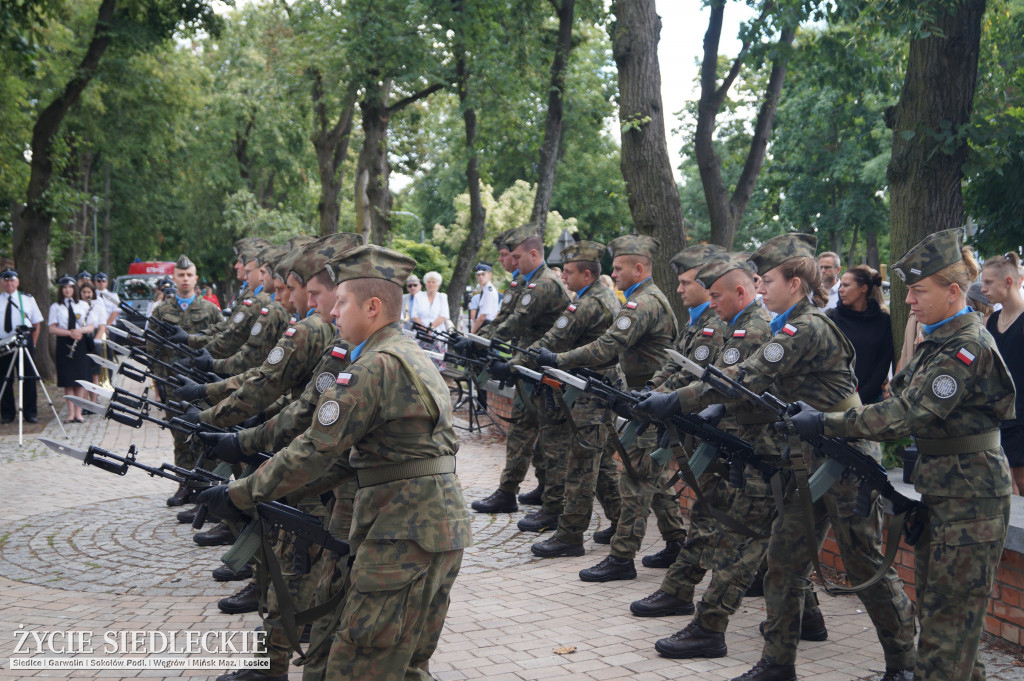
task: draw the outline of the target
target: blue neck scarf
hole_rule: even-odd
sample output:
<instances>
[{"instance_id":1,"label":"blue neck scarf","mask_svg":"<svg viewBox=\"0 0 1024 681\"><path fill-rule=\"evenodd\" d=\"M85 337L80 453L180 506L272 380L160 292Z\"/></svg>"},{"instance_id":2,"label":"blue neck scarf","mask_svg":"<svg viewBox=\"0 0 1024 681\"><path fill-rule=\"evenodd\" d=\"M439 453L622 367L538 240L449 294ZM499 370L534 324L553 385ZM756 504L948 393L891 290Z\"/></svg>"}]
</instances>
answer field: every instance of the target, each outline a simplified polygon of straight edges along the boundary
<instances>
[{"instance_id":1,"label":"blue neck scarf","mask_svg":"<svg viewBox=\"0 0 1024 681\"><path fill-rule=\"evenodd\" d=\"M796 306L796 303L793 306L773 319L770 323L770 327L773 335L776 335L783 327L786 323L791 313Z\"/></svg>"},{"instance_id":2,"label":"blue neck scarf","mask_svg":"<svg viewBox=\"0 0 1024 681\"><path fill-rule=\"evenodd\" d=\"M925 335L929 335L938 328L955 318L973 311L973 308L968 305L963 308L955 314L943 320L930 325L922 325L922 330Z\"/></svg>"},{"instance_id":3,"label":"blue neck scarf","mask_svg":"<svg viewBox=\"0 0 1024 681\"><path fill-rule=\"evenodd\" d=\"M689 308L688 307L689 317L688 327L693 325L700 317L709 306L710 302L706 302L698 306Z\"/></svg>"},{"instance_id":4,"label":"blue neck scarf","mask_svg":"<svg viewBox=\"0 0 1024 681\"><path fill-rule=\"evenodd\" d=\"M627 289L624 293L625 298L628 299L635 290L640 286L647 281L651 279L651 277L648 277L638 282Z\"/></svg>"}]
</instances>

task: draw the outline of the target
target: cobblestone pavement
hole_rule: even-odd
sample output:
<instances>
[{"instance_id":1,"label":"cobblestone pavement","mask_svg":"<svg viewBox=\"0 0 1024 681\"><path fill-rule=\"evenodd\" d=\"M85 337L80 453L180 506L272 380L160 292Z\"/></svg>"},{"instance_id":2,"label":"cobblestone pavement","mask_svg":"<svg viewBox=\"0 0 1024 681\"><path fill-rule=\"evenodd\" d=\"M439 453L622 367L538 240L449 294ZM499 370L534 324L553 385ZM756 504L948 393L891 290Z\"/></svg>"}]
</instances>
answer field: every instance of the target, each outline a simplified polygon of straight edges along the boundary
<instances>
[{"instance_id":1,"label":"cobblestone pavement","mask_svg":"<svg viewBox=\"0 0 1024 681\"><path fill-rule=\"evenodd\" d=\"M247 631L261 623L256 613L229 617L216 608L216 599L235 593L241 583L215 583L209 575L223 549L198 547L190 541L191 529L178 523L163 500L174 491L173 484L133 469L122 477L79 465L30 439L19 449L16 437L0 437L0 678L216 678L208 671L12 671L8 665L20 626L33 631L92 630L98 638L106 631ZM712 660L670 661L654 653L653 642L682 628L690 618L635 619L628 612L629 602L655 591L664 571L640 568L637 581L591 584L580 582L575 573L605 557L608 548L588 542L584 558L536 560L528 550L537 535L519 532L515 524L531 507L513 514L474 515L475 546L467 550L442 639L430 668L443 681L486 678L492 681L589 679L729 679L747 670L760 656L757 625L763 618L763 599L747 599L727 635L729 657ZM797 667L802 677L825 681L877 679L883 668L881 650L856 597L821 598L831 638L824 643L802 643ZM84 449L92 443L121 454L134 442L142 462L157 465L172 458L170 434L150 424L138 431L91 416L85 423L69 426L70 445ZM486 435L460 433L459 473L469 501L492 492L504 460L504 443ZM1010 655L986 648L989 678L1024 681L1024 674ZM49 424L42 435L60 440L56 424ZM656 536L645 543L647 553L662 548ZM590 529L601 529L608 522L597 514ZM291 680L301 679L301 669L292 667Z\"/></svg>"}]
</instances>

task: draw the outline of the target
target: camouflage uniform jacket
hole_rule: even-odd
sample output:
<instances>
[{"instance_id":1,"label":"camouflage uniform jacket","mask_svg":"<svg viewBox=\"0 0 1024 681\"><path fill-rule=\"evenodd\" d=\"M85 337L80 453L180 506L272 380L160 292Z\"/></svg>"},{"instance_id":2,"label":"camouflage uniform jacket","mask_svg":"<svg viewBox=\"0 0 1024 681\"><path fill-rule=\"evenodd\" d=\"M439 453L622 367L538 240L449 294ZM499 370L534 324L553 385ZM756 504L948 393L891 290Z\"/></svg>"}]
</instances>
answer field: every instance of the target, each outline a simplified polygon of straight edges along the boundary
<instances>
[{"instance_id":1,"label":"camouflage uniform jacket","mask_svg":"<svg viewBox=\"0 0 1024 681\"><path fill-rule=\"evenodd\" d=\"M679 333L676 344L677 351L703 367L717 362L724 343L727 325L709 305L701 313L698 318ZM688 372L682 372L681 366L670 360L651 379L650 384L662 387L664 391L674 390L691 382L694 378Z\"/></svg>"},{"instance_id":2,"label":"camouflage uniform jacket","mask_svg":"<svg viewBox=\"0 0 1024 681\"><path fill-rule=\"evenodd\" d=\"M312 425L305 433L250 476L230 484L231 499L241 508L248 508L260 501L274 499L303 487L325 475L340 480L362 471L370 473L391 465L455 455L459 443L452 427L452 410L448 388L434 365L395 322L375 332L364 344L360 355L322 396ZM457 476L453 473L441 473L361 486L354 499L351 539L355 546L364 540L412 540L431 553L462 549L471 544L470 520ZM421 394L417 382L426 388L427 394ZM414 381L406 366L416 373Z\"/></svg>"},{"instance_id":3,"label":"camouflage uniform jacket","mask_svg":"<svg viewBox=\"0 0 1024 681\"><path fill-rule=\"evenodd\" d=\"M954 318L925 335L905 369L893 378L890 387L891 397L881 402L825 415L825 433L843 437L891 440L910 435L929 440L948 440L999 429L1000 421L1014 419L1014 386L993 339L976 314L969 313ZM969 498L993 497L1011 494L1011 485L1007 461L1001 447L976 452L944 455L920 455L914 470L914 487L923 495Z\"/></svg>"},{"instance_id":4,"label":"camouflage uniform jacket","mask_svg":"<svg viewBox=\"0 0 1024 681\"><path fill-rule=\"evenodd\" d=\"M154 318L177 325L190 334L204 331L220 320L222 316L219 310L209 301L197 294L187 308L183 311L174 299L165 300L158 305L152 313ZM151 342L147 342L146 352L169 364L181 357L173 352L159 347ZM159 365L154 365L152 371L159 376L166 376L168 372Z\"/></svg>"},{"instance_id":5,"label":"camouflage uniform jacket","mask_svg":"<svg viewBox=\"0 0 1024 681\"><path fill-rule=\"evenodd\" d=\"M550 328L569 302L569 295L562 282L546 265L542 264L528 283L524 285L507 317L498 323L489 337L505 340L517 339L520 346L527 346L535 342Z\"/></svg>"},{"instance_id":6,"label":"camouflage uniform jacket","mask_svg":"<svg viewBox=\"0 0 1024 681\"><path fill-rule=\"evenodd\" d=\"M188 343L193 347L205 347L214 358L230 357L243 345L250 335L251 328L260 310L271 303L269 295L262 291L257 295L248 295L237 303L230 318L230 323L217 333L209 335L191 336Z\"/></svg>"},{"instance_id":7,"label":"camouflage uniform jacket","mask_svg":"<svg viewBox=\"0 0 1024 681\"><path fill-rule=\"evenodd\" d=\"M559 368L587 367L603 369L619 361L629 388L639 388L660 368L668 362L667 349L671 347L676 334L676 320L668 301L651 279L647 279L635 289L610 326L599 338L587 344L557 355Z\"/></svg>"},{"instance_id":8,"label":"camouflage uniform jacket","mask_svg":"<svg viewBox=\"0 0 1024 681\"><path fill-rule=\"evenodd\" d=\"M510 313L515 309L515 305L521 292L526 288L525 276L517 274L510 283L503 295L499 312L495 319L480 330L480 336L492 339L494 330L505 321Z\"/></svg>"},{"instance_id":9,"label":"camouflage uniform jacket","mask_svg":"<svg viewBox=\"0 0 1024 681\"><path fill-rule=\"evenodd\" d=\"M258 426L240 431L238 435L241 448L247 454L262 452L275 452L289 445L292 440L302 434L310 425L321 394L335 383L337 375L345 370L349 365L348 344L335 335L324 351L316 366L307 378L307 383L298 399L292 400L276 413Z\"/></svg>"},{"instance_id":10,"label":"camouflage uniform jacket","mask_svg":"<svg viewBox=\"0 0 1024 681\"><path fill-rule=\"evenodd\" d=\"M319 315L314 314L299 323L289 326L253 376L228 397L200 415L201 421L222 427L234 425L270 406L276 400L291 390L296 398L308 382L325 349L334 340L336 328L324 322Z\"/></svg>"},{"instance_id":11,"label":"camouflage uniform jacket","mask_svg":"<svg viewBox=\"0 0 1024 681\"><path fill-rule=\"evenodd\" d=\"M260 365L268 355L276 340L282 336L288 325L288 313L278 302L270 302L259 310L250 329L250 334L241 347L230 356L224 359L215 359L211 367L214 372L223 375L231 375L241 373L253 367Z\"/></svg>"}]
</instances>

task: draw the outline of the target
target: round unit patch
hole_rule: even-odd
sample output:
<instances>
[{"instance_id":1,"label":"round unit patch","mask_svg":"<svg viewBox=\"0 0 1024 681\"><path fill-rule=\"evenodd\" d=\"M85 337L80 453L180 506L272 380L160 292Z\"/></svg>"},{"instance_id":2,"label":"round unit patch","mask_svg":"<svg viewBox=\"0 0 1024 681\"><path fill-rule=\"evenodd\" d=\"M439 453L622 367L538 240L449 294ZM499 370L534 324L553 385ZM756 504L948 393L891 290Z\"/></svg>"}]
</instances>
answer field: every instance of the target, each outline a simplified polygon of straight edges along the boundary
<instances>
[{"instance_id":1,"label":"round unit patch","mask_svg":"<svg viewBox=\"0 0 1024 681\"><path fill-rule=\"evenodd\" d=\"M774 342L764 346L763 353L765 359L770 362L779 362L784 355L784 348L779 344Z\"/></svg>"},{"instance_id":2,"label":"round unit patch","mask_svg":"<svg viewBox=\"0 0 1024 681\"><path fill-rule=\"evenodd\" d=\"M318 421L321 425L328 426L337 421L340 413L340 404L336 401L332 400L324 403L318 410Z\"/></svg>"},{"instance_id":3,"label":"round unit patch","mask_svg":"<svg viewBox=\"0 0 1024 681\"><path fill-rule=\"evenodd\" d=\"M315 386L317 392L321 394L335 383L335 376L330 372L324 372L316 377Z\"/></svg>"},{"instance_id":4,"label":"round unit patch","mask_svg":"<svg viewBox=\"0 0 1024 681\"><path fill-rule=\"evenodd\" d=\"M932 387L933 393L938 397L943 399L951 397L957 392L958 388L956 380L952 377L948 375L940 375L933 380Z\"/></svg>"},{"instance_id":5,"label":"round unit patch","mask_svg":"<svg viewBox=\"0 0 1024 681\"><path fill-rule=\"evenodd\" d=\"M244 312L240 311L233 315L232 319L233 323L240 323L244 318Z\"/></svg>"},{"instance_id":6,"label":"round unit patch","mask_svg":"<svg viewBox=\"0 0 1024 681\"><path fill-rule=\"evenodd\" d=\"M555 324L555 327L560 329L564 328L568 325L568 321L569 321L567 317L563 315L558 318Z\"/></svg>"},{"instance_id":7,"label":"round unit patch","mask_svg":"<svg viewBox=\"0 0 1024 681\"><path fill-rule=\"evenodd\" d=\"M276 347L268 354L267 361L271 365L279 363L283 359L284 355L284 349L280 347Z\"/></svg>"},{"instance_id":8,"label":"round unit patch","mask_svg":"<svg viewBox=\"0 0 1024 681\"><path fill-rule=\"evenodd\" d=\"M699 361L706 360L710 353L710 349L706 346L702 345L696 348L694 352L694 358Z\"/></svg>"},{"instance_id":9,"label":"round unit patch","mask_svg":"<svg viewBox=\"0 0 1024 681\"><path fill-rule=\"evenodd\" d=\"M621 316L616 320L615 324L618 329L623 330L628 329L631 325L631 320L629 317Z\"/></svg>"},{"instance_id":10,"label":"round unit patch","mask_svg":"<svg viewBox=\"0 0 1024 681\"><path fill-rule=\"evenodd\" d=\"M723 360L725 364L730 365L734 364L739 361L740 357L740 353L739 349L735 348L728 348L723 355Z\"/></svg>"},{"instance_id":11,"label":"round unit patch","mask_svg":"<svg viewBox=\"0 0 1024 681\"><path fill-rule=\"evenodd\" d=\"M262 329L262 323L260 322L256 322L253 326L251 330L251 335L258 335Z\"/></svg>"},{"instance_id":12,"label":"round unit patch","mask_svg":"<svg viewBox=\"0 0 1024 681\"><path fill-rule=\"evenodd\" d=\"M528 305L532 300L532 294L528 293L522 296L521 303L524 306Z\"/></svg>"}]
</instances>

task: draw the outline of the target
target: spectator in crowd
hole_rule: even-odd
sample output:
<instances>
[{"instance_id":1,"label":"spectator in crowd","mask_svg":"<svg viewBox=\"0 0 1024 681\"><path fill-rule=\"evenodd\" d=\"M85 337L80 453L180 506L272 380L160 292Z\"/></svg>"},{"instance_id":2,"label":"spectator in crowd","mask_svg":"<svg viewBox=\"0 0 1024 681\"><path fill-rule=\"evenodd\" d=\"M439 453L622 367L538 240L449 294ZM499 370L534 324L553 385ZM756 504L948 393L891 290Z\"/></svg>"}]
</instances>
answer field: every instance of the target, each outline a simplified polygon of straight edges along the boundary
<instances>
[{"instance_id":1,"label":"spectator in crowd","mask_svg":"<svg viewBox=\"0 0 1024 681\"><path fill-rule=\"evenodd\" d=\"M104 338L106 323L108 317L106 304L101 300L97 299L97 291L92 281L84 281L79 286L79 299L89 307L86 316L86 323L93 325L95 329L93 333L83 339L87 354L97 354L95 340ZM89 363L91 370L91 381L95 384L101 384L100 376L101 368L96 362L90 359ZM86 395L91 401L98 402L98 396L88 391Z\"/></svg>"},{"instance_id":2,"label":"spectator in crowd","mask_svg":"<svg viewBox=\"0 0 1024 681\"><path fill-rule=\"evenodd\" d=\"M421 288L421 284L420 280L416 274L410 274L407 278L405 283L406 291L403 295L402 300L402 308L401 319L402 323L405 328L411 328L412 310L413 299L416 293L420 292Z\"/></svg>"},{"instance_id":3,"label":"spectator in crowd","mask_svg":"<svg viewBox=\"0 0 1024 681\"><path fill-rule=\"evenodd\" d=\"M986 327L993 337L1016 387L1016 419L1001 423L1002 445L1010 466L1016 495L1024 493L1024 313L1024 298L1021 294L1021 273L1020 260L1016 253L1011 252L1004 255L986 259L981 272L982 291L992 303L1001 304L1001 308L991 314L986 323Z\"/></svg>"},{"instance_id":4,"label":"spectator in crowd","mask_svg":"<svg viewBox=\"0 0 1024 681\"><path fill-rule=\"evenodd\" d=\"M487 324L491 322L497 317L500 307L500 297L492 282L492 267L490 263L480 261L475 268L475 275L480 288L477 313L471 327L473 333L478 333Z\"/></svg>"},{"instance_id":5,"label":"spectator in crowd","mask_svg":"<svg viewBox=\"0 0 1024 681\"><path fill-rule=\"evenodd\" d=\"M839 291L840 283L839 276L841 264L840 257L836 252L827 251L818 255L818 264L822 279L822 284L828 292L828 300L825 306L818 309L824 311L835 308L839 301Z\"/></svg>"},{"instance_id":6,"label":"spectator in crowd","mask_svg":"<svg viewBox=\"0 0 1024 681\"><path fill-rule=\"evenodd\" d=\"M616 286L609 274L602 274L600 277L601 282L611 290L615 292L621 304L624 305L626 301L624 293L616 287Z\"/></svg>"},{"instance_id":7,"label":"spectator in crowd","mask_svg":"<svg viewBox=\"0 0 1024 681\"><path fill-rule=\"evenodd\" d=\"M897 365L893 375L903 370L912 358L917 346L923 339L923 333L921 324L917 319L913 311L910 311L904 333L904 342L901 354Z\"/></svg>"},{"instance_id":8,"label":"spectator in crowd","mask_svg":"<svg viewBox=\"0 0 1024 681\"><path fill-rule=\"evenodd\" d=\"M434 270L424 275L423 280L424 290L417 293L413 296L412 307L412 321L432 329L445 330L450 321L450 314L447 294L439 291L442 281L441 275ZM443 353L445 348L443 343L420 341L421 346L429 350ZM433 360L440 371L445 368L444 362L440 360Z\"/></svg>"},{"instance_id":9,"label":"spectator in crowd","mask_svg":"<svg viewBox=\"0 0 1024 681\"><path fill-rule=\"evenodd\" d=\"M983 282L975 282L969 288L967 295L967 302L972 308L982 316L984 322L987 322L994 309L992 304L983 291Z\"/></svg>"},{"instance_id":10,"label":"spectator in crowd","mask_svg":"<svg viewBox=\"0 0 1024 681\"><path fill-rule=\"evenodd\" d=\"M88 350L86 346L87 340L95 330L95 325L88 323L89 305L80 299L75 279L69 276L65 276L58 280L59 289L58 300L50 306L48 317L49 333L56 338L55 360L57 372L57 386L64 388L64 394L77 396L87 400L86 390L77 383L78 380L91 380L91 361L87 356ZM81 407L67 401L69 415L65 422L83 422Z\"/></svg>"},{"instance_id":11,"label":"spectator in crowd","mask_svg":"<svg viewBox=\"0 0 1024 681\"><path fill-rule=\"evenodd\" d=\"M206 286L203 290L203 298L214 304L218 310L222 309L218 298L210 286Z\"/></svg>"},{"instance_id":12,"label":"spectator in crowd","mask_svg":"<svg viewBox=\"0 0 1024 681\"><path fill-rule=\"evenodd\" d=\"M14 340L19 328L31 328L30 332L24 335L27 342L26 351L33 357L43 317L32 295L19 290L19 272L7 266L0 275L2 290L0 294L0 311L3 315L3 323L0 327L0 339L6 345ZM25 378L21 384L22 396L22 415L26 423L38 423L36 384L35 373L26 367ZM18 386L16 377L12 376L12 380L8 382L0 398L0 423L11 423L18 416L15 395ZM10 352L0 356L0 375L6 376L17 353Z\"/></svg>"},{"instance_id":13,"label":"spectator in crowd","mask_svg":"<svg viewBox=\"0 0 1024 681\"><path fill-rule=\"evenodd\" d=\"M877 271L866 265L857 265L843 274L839 282L837 306L825 312L850 341L856 352L855 369L861 401L864 405L882 400L883 387L887 380L894 361L894 351L890 317L885 307L881 289L882 281Z\"/></svg>"},{"instance_id":14,"label":"spectator in crowd","mask_svg":"<svg viewBox=\"0 0 1024 681\"><path fill-rule=\"evenodd\" d=\"M146 317L150 317L154 309L165 299L168 291L173 289L173 283L171 279L167 278L158 280L154 294L154 299L152 300L147 308Z\"/></svg>"}]
</instances>

